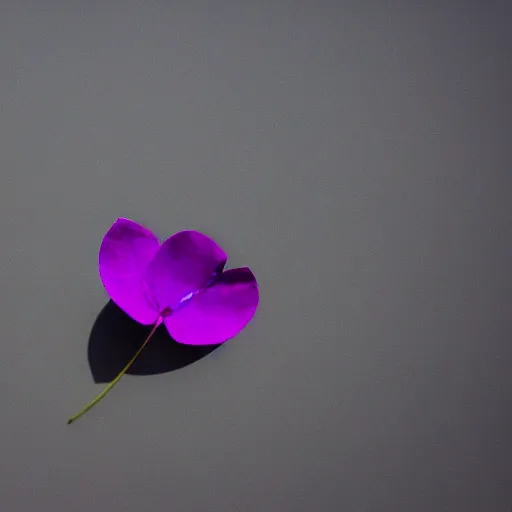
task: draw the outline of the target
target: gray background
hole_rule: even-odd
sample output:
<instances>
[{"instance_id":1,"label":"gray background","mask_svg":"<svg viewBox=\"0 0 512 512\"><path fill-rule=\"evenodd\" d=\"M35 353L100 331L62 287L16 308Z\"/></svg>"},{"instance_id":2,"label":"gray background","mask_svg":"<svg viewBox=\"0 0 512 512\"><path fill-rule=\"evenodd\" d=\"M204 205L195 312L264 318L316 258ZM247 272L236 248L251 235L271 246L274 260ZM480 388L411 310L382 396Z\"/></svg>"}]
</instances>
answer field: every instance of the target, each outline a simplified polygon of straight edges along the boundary
<instances>
[{"instance_id":1,"label":"gray background","mask_svg":"<svg viewBox=\"0 0 512 512\"><path fill-rule=\"evenodd\" d=\"M278 1L38 2L0 2L1 324L0 510L5 511L405 511L509 511L512 506L511 325L511 71L512 27L509 2ZM102 236L119 215L134 218L164 237L182 229L199 229L216 239L230 254L229 266L249 265L260 282L261 304L254 321L239 336L200 361L181 370L154 376L126 376L106 399L72 427L65 420L103 388L93 382L87 360L87 344L92 325L108 299L97 274L97 253Z\"/></svg>"}]
</instances>

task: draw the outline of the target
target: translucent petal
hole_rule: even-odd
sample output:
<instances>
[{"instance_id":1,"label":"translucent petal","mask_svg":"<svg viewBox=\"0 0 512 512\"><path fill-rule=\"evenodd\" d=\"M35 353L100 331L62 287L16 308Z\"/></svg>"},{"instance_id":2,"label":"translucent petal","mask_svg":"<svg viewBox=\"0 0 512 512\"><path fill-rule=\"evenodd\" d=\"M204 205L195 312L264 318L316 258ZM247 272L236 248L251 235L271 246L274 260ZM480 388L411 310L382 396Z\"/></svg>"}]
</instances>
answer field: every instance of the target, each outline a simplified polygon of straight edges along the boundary
<instances>
[{"instance_id":1,"label":"translucent petal","mask_svg":"<svg viewBox=\"0 0 512 512\"><path fill-rule=\"evenodd\" d=\"M227 259L227 255L212 239L196 231L180 231L165 241L147 267L145 274L145 279L154 298L159 312L167 309L176 310L184 297L206 287L209 283L223 268Z\"/></svg>"},{"instance_id":2,"label":"translucent petal","mask_svg":"<svg viewBox=\"0 0 512 512\"><path fill-rule=\"evenodd\" d=\"M120 217L112 226L104 237L99 254L99 270L101 279L106 290L111 299L132 318L142 324L153 324L158 316L156 305L149 290L143 280L144 273L149 263L156 254L160 246L158 239L151 231L133 221Z\"/></svg>"},{"instance_id":3,"label":"translucent petal","mask_svg":"<svg viewBox=\"0 0 512 512\"><path fill-rule=\"evenodd\" d=\"M178 342L193 345L202 345L222 343L240 332L252 318L257 308L259 300L259 295L257 282L252 272L246 267L225 271L212 286L197 294L187 301L183 303L181 308L174 314L163 319L171 336Z\"/></svg>"}]
</instances>

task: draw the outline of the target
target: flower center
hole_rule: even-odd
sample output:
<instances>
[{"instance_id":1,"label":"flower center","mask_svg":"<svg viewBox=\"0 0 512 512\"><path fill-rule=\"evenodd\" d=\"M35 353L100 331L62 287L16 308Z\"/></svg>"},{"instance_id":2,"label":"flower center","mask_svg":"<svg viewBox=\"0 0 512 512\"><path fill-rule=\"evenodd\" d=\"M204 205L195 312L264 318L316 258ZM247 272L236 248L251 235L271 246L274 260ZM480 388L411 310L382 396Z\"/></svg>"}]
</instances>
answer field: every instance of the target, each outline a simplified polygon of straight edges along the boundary
<instances>
[{"instance_id":1,"label":"flower center","mask_svg":"<svg viewBox=\"0 0 512 512\"><path fill-rule=\"evenodd\" d=\"M160 316L164 317L168 317L168 316L172 315L173 311L170 307L166 307L165 309L160 312Z\"/></svg>"}]
</instances>

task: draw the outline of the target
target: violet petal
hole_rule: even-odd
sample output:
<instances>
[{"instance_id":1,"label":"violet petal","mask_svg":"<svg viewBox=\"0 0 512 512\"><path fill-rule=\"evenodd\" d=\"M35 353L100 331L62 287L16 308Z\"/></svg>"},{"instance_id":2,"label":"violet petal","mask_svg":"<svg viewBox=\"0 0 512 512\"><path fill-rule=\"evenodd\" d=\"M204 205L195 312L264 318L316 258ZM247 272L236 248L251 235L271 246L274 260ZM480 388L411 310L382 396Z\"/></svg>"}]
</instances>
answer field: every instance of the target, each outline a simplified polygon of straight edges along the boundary
<instances>
[{"instance_id":1,"label":"violet petal","mask_svg":"<svg viewBox=\"0 0 512 512\"><path fill-rule=\"evenodd\" d=\"M151 231L133 221L120 217L112 226L104 237L99 254L99 270L101 279L108 294L115 303L137 322L148 325L154 323L158 313L155 305L151 305L151 299L146 290L142 279L145 269L157 252L160 246L158 239Z\"/></svg>"},{"instance_id":2,"label":"violet petal","mask_svg":"<svg viewBox=\"0 0 512 512\"><path fill-rule=\"evenodd\" d=\"M171 336L178 342L193 345L204 345L221 343L234 336L243 329L253 316L257 308L259 300L259 294L257 282L249 268L245 267L229 270L223 273L212 286L194 296L187 304L173 315L165 318L164 322Z\"/></svg>"},{"instance_id":3,"label":"violet petal","mask_svg":"<svg viewBox=\"0 0 512 512\"><path fill-rule=\"evenodd\" d=\"M169 238L163 243L155 256L149 264L145 273L145 279L155 299L160 312L167 309L172 311L176 310L181 300L189 294L204 288L210 281L213 275L224 267L227 259L226 253L210 238L196 231L187 230L179 232Z\"/></svg>"}]
</instances>

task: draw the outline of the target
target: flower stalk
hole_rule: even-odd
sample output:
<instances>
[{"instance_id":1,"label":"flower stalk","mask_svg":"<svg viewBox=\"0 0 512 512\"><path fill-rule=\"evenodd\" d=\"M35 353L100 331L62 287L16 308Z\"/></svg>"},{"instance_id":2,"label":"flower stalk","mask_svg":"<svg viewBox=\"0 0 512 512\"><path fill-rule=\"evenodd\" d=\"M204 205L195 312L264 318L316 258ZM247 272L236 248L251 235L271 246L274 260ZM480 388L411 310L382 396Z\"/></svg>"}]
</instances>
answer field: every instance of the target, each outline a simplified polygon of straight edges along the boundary
<instances>
[{"instance_id":1,"label":"flower stalk","mask_svg":"<svg viewBox=\"0 0 512 512\"><path fill-rule=\"evenodd\" d=\"M67 423L68 425L74 422L88 411L104 398L109 392L119 381L122 377L129 369L139 356L155 332L159 324L160 315L155 322L149 334L141 346L132 358L116 377L113 381L110 382L104 390L100 393L88 404L80 411L69 419Z\"/></svg>"}]
</instances>

